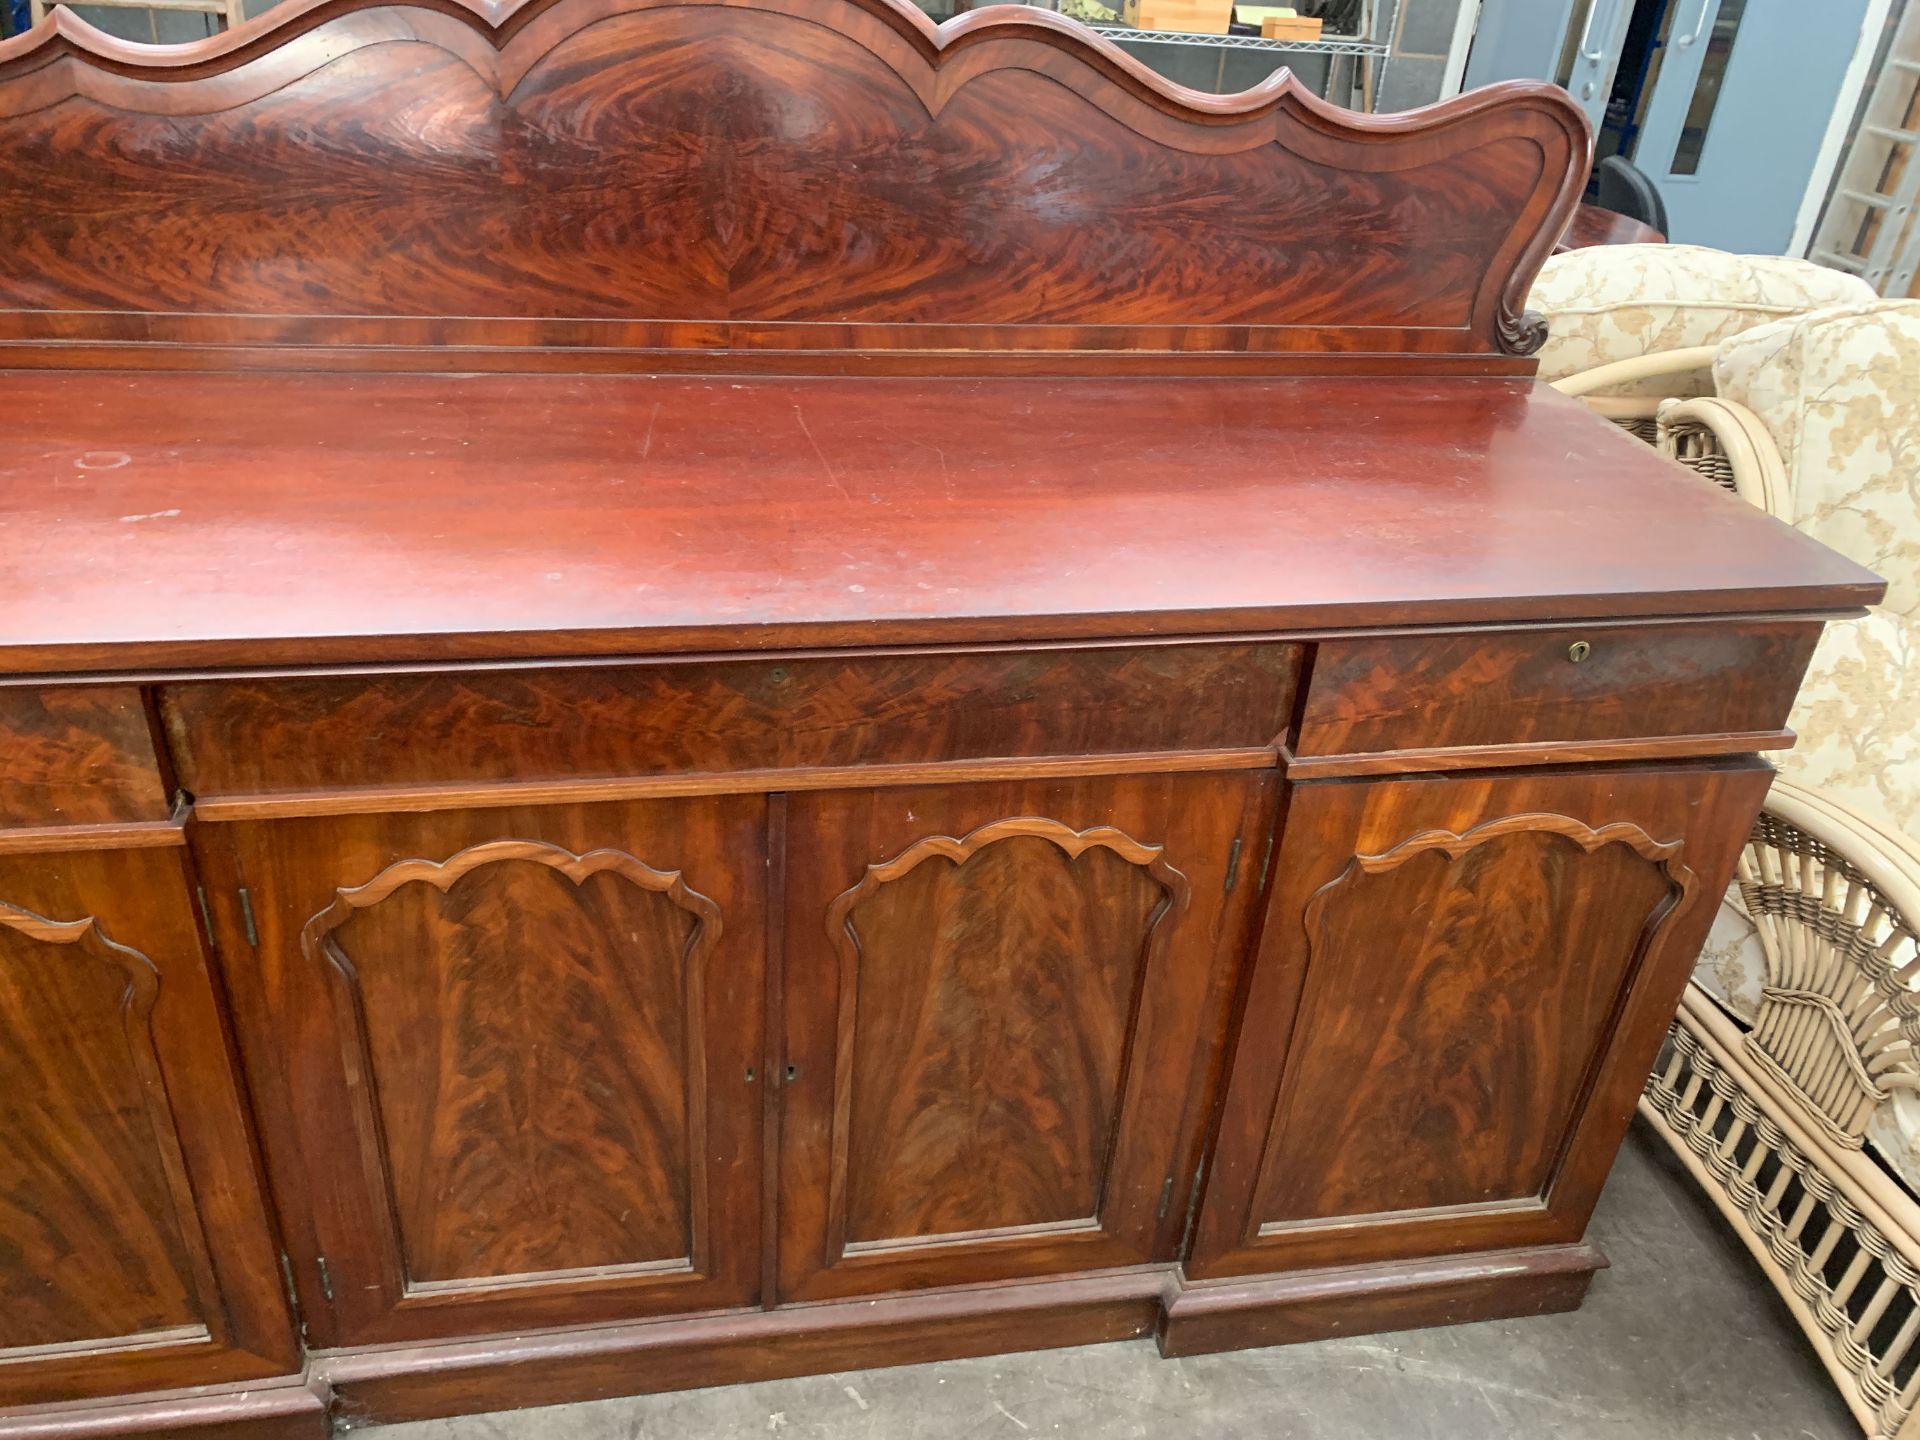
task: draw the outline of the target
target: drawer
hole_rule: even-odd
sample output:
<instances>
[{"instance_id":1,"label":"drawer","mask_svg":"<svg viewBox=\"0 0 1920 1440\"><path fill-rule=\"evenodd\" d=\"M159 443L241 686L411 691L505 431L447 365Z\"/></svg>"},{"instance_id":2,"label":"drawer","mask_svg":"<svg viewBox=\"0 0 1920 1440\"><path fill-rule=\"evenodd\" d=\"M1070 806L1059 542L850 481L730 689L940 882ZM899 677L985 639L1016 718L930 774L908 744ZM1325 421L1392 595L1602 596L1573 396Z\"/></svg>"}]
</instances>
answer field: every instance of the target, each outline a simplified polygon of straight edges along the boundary
<instances>
[{"instance_id":1,"label":"drawer","mask_svg":"<svg viewBox=\"0 0 1920 1440\"><path fill-rule=\"evenodd\" d=\"M171 802L141 694L135 686L57 686L49 687L0 687L0 828L27 828L167 819Z\"/></svg>"},{"instance_id":2,"label":"drawer","mask_svg":"<svg viewBox=\"0 0 1920 1440\"><path fill-rule=\"evenodd\" d=\"M201 798L403 786L831 768L991 759L1242 749L1274 744L1291 715L1301 649L1283 644L1209 643L1148 646L753 658L566 668L182 683L162 689L161 704L182 785Z\"/></svg>"},{"instance_id":3,"label":"drawer","mask_svg":"<svg viewBox=\"0 0 1920 1440\"><path fill-rule=\"evenodd\" d=\"M1822 628L1818 621L1551 627L1521 631L1388 636L1326 642L1316 652L1295 753L1302 757L1365 755L1392 751L1617 742L1670 737L1748 737L1781 731Z\"/></svg>"}]
</instances>

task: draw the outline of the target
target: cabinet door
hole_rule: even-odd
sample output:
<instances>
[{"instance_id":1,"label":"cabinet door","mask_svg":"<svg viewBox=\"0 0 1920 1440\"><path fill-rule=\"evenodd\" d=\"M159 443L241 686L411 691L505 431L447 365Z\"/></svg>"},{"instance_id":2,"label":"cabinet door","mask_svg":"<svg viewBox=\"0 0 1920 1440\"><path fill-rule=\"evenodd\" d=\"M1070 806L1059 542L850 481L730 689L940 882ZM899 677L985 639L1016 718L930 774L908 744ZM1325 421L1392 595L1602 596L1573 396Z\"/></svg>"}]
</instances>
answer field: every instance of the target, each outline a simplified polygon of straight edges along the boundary
<instances>
[{"instance_id":1,"label":"cabinet door","mask_svg":"<svg viewBox=\"0 0 1920 1440\"><path fill-rule=\"evenodd\" d=\"M1271 820L1272 777L1241 774L1030 782L797 795L787 801L779 1266L783 1299L805 1299L1125 1265L1173 1254L1185 1219L1211 1067Z\"/></svg>"},{"instance_id":2,"label":"cabinet door","mask_svg":"<svg viewBox=\"0 0 1920 1440\"><path fill-rule=\"evenodd\" d=\"M583 1322L752 1303L758 1288L766 800L751 796L262 822L207 831L208 871L247 891L244 911L220 896L248 1065L261 1096L270 1166L289 1224L294 1267L315 1342L347 1344Z\"/></svg>"},{"instance_id":3,"label":"cabinet door","mask_svg":"<svg viewBox=\"0 0 1920 1440\"><path fill-rule=\"evenodd\" d=\"M0 1406L285 1375L299 1366L289 1309L233 1067L195 915L179 830L144 837L172 842L138 850L0 855Z\"/></svg>"},{"instance_id":4,"label":"cabinet door","mask_svg":"<svg viewBox=\"0 0 1920 1440\"><path fill-rule=\"evenodd\" d=\"M1771 773L1756 761L1602 771L1299 784L1294 790L1188 1270L1195 1277L1579 1239Z\"/></svg>"}]
</instances>

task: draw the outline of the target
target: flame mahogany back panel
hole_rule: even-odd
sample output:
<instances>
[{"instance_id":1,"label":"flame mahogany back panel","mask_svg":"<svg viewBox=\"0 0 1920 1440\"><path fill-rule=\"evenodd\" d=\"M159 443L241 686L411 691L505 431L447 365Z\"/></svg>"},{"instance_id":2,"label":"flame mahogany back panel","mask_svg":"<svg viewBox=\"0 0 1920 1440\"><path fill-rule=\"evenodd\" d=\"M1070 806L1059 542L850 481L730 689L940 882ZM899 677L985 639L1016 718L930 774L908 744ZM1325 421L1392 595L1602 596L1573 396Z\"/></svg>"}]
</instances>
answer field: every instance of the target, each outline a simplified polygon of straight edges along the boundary
<instances>
[{"instance_id":1,"label":"flame mahogany back panel","mask_svg":"<svg viewBox=\"0 0 1920 1440\"><path fill-rule=\"evenodd\" d=\"M0 47L0 334L18 363L70 363L80 347L104 346L116 363L180 363L178 347L250 347L250 363L538 366L857 368L1015 361L1059 371L1129 354L1267 369L1283 354L1419 355L1520 372L1542 332L1518 305L1571 207L1588 140L1577 110L1545 87L1481 93L1410 117L1352 117L1319 101L1286 75L1230 100L1177 90L1104 43L1047 15L985 11L937 30L917 12L879 0L532 0L502 18L448 3L389 5L293 0L267 35L258 25L157 60L65 20Z\"/></svg>"}]
</instances>

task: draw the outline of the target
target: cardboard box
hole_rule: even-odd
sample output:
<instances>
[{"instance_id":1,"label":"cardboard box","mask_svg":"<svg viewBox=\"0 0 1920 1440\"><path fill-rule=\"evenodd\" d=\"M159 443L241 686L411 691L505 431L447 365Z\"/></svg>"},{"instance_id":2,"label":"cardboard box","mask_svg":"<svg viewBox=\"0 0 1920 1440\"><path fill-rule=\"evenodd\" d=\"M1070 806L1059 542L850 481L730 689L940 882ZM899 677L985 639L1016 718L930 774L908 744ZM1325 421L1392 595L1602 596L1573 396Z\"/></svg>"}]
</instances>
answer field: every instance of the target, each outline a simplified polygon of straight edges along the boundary
<instances>
[{"instance_id":1,"label":"cardboard box","mask_svg":"<svg viewBox=\"0 0 1920 1440\"><path fill-rule=\"evenodd\" d=\"M1125 0L1122 17L1126 24L1142 30L1167 30L1193 33L1226 34L1233 16L1233 0Z\"/></svg>"},{"instance_id":2,"label":"cardboard box","mask_svg":"<svg viewBox=\"0 0 1920 1440\"><path fill-rule=\"evenodd\" d=\"M1268 16L1261 23L1261 38L1272 40L1299 40L1314 41L1321 38L1323 21L1316 17L1290 17Z\"/></svg>"}]
</instances>

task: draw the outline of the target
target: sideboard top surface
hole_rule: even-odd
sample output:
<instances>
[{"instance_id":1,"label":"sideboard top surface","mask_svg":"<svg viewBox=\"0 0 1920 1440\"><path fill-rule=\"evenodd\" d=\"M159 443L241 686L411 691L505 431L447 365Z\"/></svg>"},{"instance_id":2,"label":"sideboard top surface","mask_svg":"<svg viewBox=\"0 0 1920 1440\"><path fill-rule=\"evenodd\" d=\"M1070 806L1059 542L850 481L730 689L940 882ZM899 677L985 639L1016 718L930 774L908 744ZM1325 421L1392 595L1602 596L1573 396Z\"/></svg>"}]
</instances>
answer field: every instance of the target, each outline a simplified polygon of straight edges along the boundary
<instances>
[{"instance_id":1,"label":"sideboard top surface","mask_svg":"<svg viewBox=\"0 0 1920 1440\"><path fill-rule=\"evenodd\" d=\"M0 458L0 672L143 670L1208 633L1854 608L1880 595L1873 575L1698 479L1546 387L1514 380L943 380L13 372Z\"/></svg>"}]
</instances>

